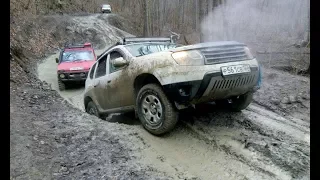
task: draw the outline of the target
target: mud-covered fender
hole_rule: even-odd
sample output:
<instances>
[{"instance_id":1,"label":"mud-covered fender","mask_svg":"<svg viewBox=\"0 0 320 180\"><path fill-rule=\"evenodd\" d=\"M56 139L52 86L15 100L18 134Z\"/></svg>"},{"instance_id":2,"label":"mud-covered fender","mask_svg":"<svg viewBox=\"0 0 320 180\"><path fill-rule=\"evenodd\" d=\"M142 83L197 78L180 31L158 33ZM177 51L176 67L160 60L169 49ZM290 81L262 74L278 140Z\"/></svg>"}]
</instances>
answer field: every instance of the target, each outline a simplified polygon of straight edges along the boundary
<instances>
[{"instance_id":1,"label":"mud-covered fender","mask_svg":"<svg viewBox=\"0 0 320 180\"><path fill-rule=\"evenodd\" d=\"M160 83L162 85L166 84L165 83L162 78L159 72L160 71L155 70L150 73L155 76Z\"/></svg>"}]
</instances>

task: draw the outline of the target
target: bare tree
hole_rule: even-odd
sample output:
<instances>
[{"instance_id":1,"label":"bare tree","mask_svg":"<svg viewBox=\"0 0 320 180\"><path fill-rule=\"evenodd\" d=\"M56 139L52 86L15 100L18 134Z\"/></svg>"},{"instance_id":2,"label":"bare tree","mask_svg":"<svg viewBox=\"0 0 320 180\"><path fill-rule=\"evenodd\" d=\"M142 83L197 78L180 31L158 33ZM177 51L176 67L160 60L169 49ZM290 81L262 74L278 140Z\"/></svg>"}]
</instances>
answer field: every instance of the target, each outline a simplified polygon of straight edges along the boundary
<instances>
[{"instance_id":1,"label":"bare tree","mask_svg":"<svg viewBox=\"0 0 320 180\"><path fill-rule=\"evenodd\" d=\"M205 6L206 8L206 1L208 0L198 0L200 1L199 5L200 3L199 7L200 21L201 23L204 19L206 15ZM204 42L204 34L201 30L200 35L200 42Z\"/></svg>"}]
</instances>

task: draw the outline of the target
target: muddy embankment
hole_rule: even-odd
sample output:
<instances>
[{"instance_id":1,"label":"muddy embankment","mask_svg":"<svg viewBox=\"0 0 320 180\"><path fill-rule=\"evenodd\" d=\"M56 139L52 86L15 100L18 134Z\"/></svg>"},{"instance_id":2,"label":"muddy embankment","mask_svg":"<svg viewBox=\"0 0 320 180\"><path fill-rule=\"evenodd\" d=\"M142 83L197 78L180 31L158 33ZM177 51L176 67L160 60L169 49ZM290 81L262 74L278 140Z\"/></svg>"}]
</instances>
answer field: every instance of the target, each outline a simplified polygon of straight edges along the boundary
<instances>
[{"instance_id":1,"label":"muddy embankment","mask_svg":"<svg viewBox=\"0 0 320 180\"><path fill-rule=\"evenodd\" d=\"M308 113L308 95L301 91L308 93L309 79L270 69L264 69L264 85L255 96L255 102L241 113L230 113L211 105L205 106L195 111L181 114L180 121L175 129L170 133L162 137L156 137L146 132L137 120L119 116L113 116L118 123L109 123L98 119L83 112L82 99L83 87L77 87L61 92L57 89L56 78L56 64L54 59L58 53L52 53L40 62L37 70L39 79L46 82L36 86L17 86L12 82L11 89L11 120L11 147L11 160L10 173L12 178L21 179L25 178L34 179L53 178L80 179L78 178L107 179L115 177L119 179L309 179L310 149L310 135ZM69 17L68 21L75 26L66 26L66 31L75 37L86 29L92 29L102 39L103 43L96 43L97 52L102 52L107 46L128 34L108 24L108 18L103 15L91 15L87 16ZM284 95L291 96L297 95L301 96L301 101L283 102ZM278 98L280 102L274 103L270 97ZM94 41L88 33L89 40ZM293 108L300 109L303 114ZM290 86L286 87L289 82Z\"/></svg>"}]
</instances>

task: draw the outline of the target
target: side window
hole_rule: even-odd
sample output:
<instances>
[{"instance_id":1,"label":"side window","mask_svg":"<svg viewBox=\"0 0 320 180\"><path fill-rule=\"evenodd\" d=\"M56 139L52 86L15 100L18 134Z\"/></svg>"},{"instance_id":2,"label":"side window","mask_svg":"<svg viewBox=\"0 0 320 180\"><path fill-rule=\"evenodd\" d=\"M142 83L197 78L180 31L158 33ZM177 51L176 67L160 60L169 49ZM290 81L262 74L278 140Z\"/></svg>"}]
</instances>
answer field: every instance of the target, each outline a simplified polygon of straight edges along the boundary
<instances>
[{"instance_id":1,"label":"side window","mask_svg":"<svg viewBox=\"0 0 320 180\"><path fill-rule=\"evenodd\" d=\"M122 68L120 67L114 67L113 64L113 60L117 58L122 57L124 58L122 54L117 51L114 51L110 53L110 62L109 60L110 73L116 72L118 70Z\"/></svg>"},{"instance_id":2,"label":"side window","mask_svg":"<svg viewBox=\"0 0 320 180\"><path fill-rule=\"evenodd\" d=\"M98 78L102 76L106 75L106 64L107 58L108 56L106 55L100 59L98 63L98 68L97 66L95 78Z\"/></svg>"},{"instance_id":3,"label":"side window","mask_svg":"<svg viewBox=\"0 0 320 180\"><path fill-rule=\"evenodd\" d=\"M90 74L89 75L90 79L93 79L93 77L95 69L97 63L95 63L91 68Z\"/></svg>"}]
</instances>

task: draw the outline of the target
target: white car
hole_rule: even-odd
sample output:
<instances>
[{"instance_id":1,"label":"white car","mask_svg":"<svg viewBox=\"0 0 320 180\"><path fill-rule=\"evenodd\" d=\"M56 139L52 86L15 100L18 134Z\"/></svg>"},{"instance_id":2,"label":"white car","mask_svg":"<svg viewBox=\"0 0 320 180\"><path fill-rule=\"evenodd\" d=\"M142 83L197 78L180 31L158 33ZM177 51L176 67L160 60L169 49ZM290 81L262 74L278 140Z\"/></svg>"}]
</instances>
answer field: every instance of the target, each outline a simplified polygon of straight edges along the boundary
<instances>
[{"instance_id":1,"label":"white car","mask_svg":"<svg viewBox=\"0 0 320 180\"><path fill-rule=\"evenodd\" d=\"M220 103L234 111L240 111L245 108L251 103L253 92L260 88L261 74L259 63L252 55L248 47L241 43L230 41L201 43L187 46L183 46L172 43L171 38L125 38L123 43L112 47L107 50L101 55L91 69L85 85L84 104L87 113L103 118L110 113L121 113L135 110L136 114L139 118L145 128L151 133L157 135L163 134L173 129L178 120L178 111L185 108L192 107L201 103L213 102Z\"/></svg>"},{"instance_id":2,"label":"white car","mask_svg":"<svg viewBox=\"0 0 320 180\"><path fill-rule=\"evenodd\" d=\"M105 4L101 6L101 12L104 13L111 13L112 12L111 7L109 4Z\"/></svg>"}]
</instances>

